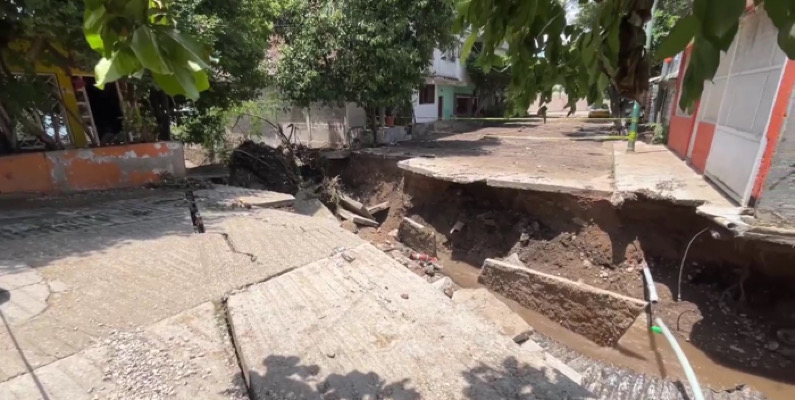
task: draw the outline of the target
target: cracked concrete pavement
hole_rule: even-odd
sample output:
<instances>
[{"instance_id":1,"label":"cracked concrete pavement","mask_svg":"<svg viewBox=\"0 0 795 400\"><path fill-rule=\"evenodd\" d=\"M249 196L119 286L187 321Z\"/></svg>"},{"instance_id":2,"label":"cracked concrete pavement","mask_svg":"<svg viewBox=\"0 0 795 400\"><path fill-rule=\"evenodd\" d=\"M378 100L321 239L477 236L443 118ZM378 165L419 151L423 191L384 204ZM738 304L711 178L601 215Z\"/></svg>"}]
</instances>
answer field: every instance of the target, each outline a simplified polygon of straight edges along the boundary
<instances>
[{"instance_id":1,"label":"cracked concrete pavement","mask_svg":"<svg viewBox=\"0 0 795 400\"><path fill-rule=\"evenodd\" d=\"M607 199L619 202L624 198L640 195L667 200L677 204L692 206L707 204L723 207L734 207L728 199L664 146L636 142L636 153L626 153L626 141L610 141L610 123L578 119L554 118L542 125L538 121L508 122L488 127L474 128L468 132L438 136L421 142L404 142L394 146L360 150L358 154L399 159L398 167L406 171L436 179L465 184L480 182L493 187L564 193Z\"/></svg>"},{"instance_id":2,"label":"cracked concrete pavement","mask_svg":"<svg viewBox=\"0 0 795 400\"><path fill-rule=\"evenodd\" d=\"M486 324L389 258L324 215L310 216L266 208L205 208L201 210L207 234L194 234L182 192L155 191L143 198L92 202L64 211L54 207L32 212L2 211L8 237L0 251L0 307L5 325L0 329L0 398L36 399L153 398L206 398L235 399L247 397L227 327L222 301L229 296L230 318L238 333L246 322L240 316L263 318L272 313L272 324L250 327L246 336L235 339L248 378L252 369L271 376L255 364L271 356L280 357L278 372L300 360L320 367L326 383L340 394L372 384L379 375L404 384L373 386L384 393L419 393L425 398L465 397L466 393L496 398L505 390L564 394L582 390L566 379L543 355L528 351L516 356L516 345L493 325ZM333 339L346 346L318 355L318 346ZM480 381L482 373L504 375L502 386ZM339 257L340 249L350 249L357 259L349 265ZM380 362L361 353L377 348L386 357ZM285 196L245 193L259 199L270 198L283 202ZM514 368L524 368L525 374L516 379L507 377ZM275 391L293 391L289 381L281 381ZM443 372L439 360L454 354L447 362L452 370ZM262 339L270 336L273 348L262 351ZM391 298L405 293L410 299Z\"/></svg>"}]
</instances>

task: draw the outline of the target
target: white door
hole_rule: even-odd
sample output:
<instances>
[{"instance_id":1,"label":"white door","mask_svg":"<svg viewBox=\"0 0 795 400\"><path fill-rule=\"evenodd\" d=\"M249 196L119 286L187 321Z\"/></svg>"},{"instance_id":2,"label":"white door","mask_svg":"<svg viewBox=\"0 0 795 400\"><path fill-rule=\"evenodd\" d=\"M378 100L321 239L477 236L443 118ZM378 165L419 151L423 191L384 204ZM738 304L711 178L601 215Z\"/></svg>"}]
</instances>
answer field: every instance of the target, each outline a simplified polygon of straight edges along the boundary
<instances>
[{"instance_id":1,"label":"white door","mask_svg":"<svg viewBox=\"0 0 795 400\"><path fill-rule=\"evenodd\" d=\"M704 173L730 196L743 205L747 202L758 165L773 105L778 89L786 57L776 43L777 30L762 9L744 18L734 43L721 64L714 81L705 92L705 101L701 115L705 122L714 123L716 127Z\"/></svg>"}]
</instances>

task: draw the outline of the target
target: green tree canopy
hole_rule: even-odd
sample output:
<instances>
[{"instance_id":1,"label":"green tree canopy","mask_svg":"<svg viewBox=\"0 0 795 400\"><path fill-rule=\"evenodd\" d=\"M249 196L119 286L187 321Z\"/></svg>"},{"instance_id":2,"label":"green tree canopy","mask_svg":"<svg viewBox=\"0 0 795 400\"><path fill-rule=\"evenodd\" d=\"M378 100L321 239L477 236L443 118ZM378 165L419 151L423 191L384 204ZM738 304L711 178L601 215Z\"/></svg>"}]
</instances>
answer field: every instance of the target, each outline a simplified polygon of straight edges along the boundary
<instances>
[{"instance_id":1,"label":"green tree canopy","mask_svg":"<svg viewBox=\"0 0 795 400\"><path fill-rule=\"evenodd\" d=\"M25 76L32 77L35 65L56 66L71 74L75 70L94 71L99 85L121 79L129 79L137 87L134 94L139 105L149 105L161 129L161 138L167 138L170 127L178 120L175 109L191 109L193 117L183 121L188 140L202 142L218 140L224 133L218 115L224 110L258 96L270 81L263 65L273 24L280 6L277 0L237 0L232 2L207 0L9 0L0 5L0 128L9 142L13 142L15 127L25 120L26 110L41 108L48 91L36 86L36 81Z\"/></svg>"},{"instance_id":2,"label":"green tree canopy","mask_svg":"<svg viewBox=\"0 0 795 400\"><path fill-rule=\"evenodd\" d=\"M590 102L598 101L611 81L622 96L642 101L647 89L650 59L644 49L646 35L642 27L650 18L654 0L579 0L579 4L599 3L587 28L566 21L564 4L558 0L531 0L520 2L509 0L462 0L457 3L458 17L456 28L460 31L470 31L481 36L484 42L484 51L480 57L483 62L495 62L494 50L504 42L509 46L506 59L513 67L512 96L521 108L540 95L542 101L549 98L555 85L563 85L571 103L583 97ZM684 88L680 103L683 108L691 108L702 92L704 81L712 78L717 70L721 52L728 49L738 30L739 20L745 9L745 0L693 0L693 14L680 19L660 43L654 56L658 60L674 55L693 42L693 55L684 78ZM791 60L795 57L795 0L767 0L763 3L773 23L779 30L778 43Z\"/></svg>"},{"instance_id":3,"label":"green tree canopy","mask_svg":"<svg viewBox=\"0 0 795 400\"><path fill-rule=\"evenodd\" d=\"M383 0L379 1L361 0L296 1L283 15L279 23L282 27L278 31L283 43L279 48L279 60L276 67L276 85L284 98L304 107L315 101L330 103L354 102L366 108L402 105L409 101L413 92L422 82L433 55L434 48L447 48L452 40L451 25L453 18L453 9L448 0Z\"/></svg>"}]
</instances>

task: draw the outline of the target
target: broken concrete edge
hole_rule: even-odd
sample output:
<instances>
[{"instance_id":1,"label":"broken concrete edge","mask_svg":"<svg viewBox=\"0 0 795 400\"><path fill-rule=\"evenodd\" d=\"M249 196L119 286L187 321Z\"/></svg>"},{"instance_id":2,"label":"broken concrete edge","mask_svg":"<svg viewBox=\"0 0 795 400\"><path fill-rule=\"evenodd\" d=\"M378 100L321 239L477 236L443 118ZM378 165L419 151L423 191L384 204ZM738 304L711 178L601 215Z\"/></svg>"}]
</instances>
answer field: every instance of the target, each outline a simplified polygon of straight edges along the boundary
<instances>
[{"instance_id":1,"label":"broken concrete edge","mask_svg":"<svg viewBox=\"0 0 795 400\"><path fill-rule=\"evenodd\" d=\"M233 323L228 307L228 303L229 297L234 293L228 293L216 303L216 310L226 329L234 356L237 367L241 375L249 399L254 399L256 398L251 391L250 376L250 371L244 364L241 357L242 351L238 342ZM241 289L234 292L241 292L246 289ZM294 270L294 268L289 270L290 271Z\"/></svg>"},{"instance_id":2,"label":"broken concrete edge","mask_svg":"<svg viewBox=\"0 0 795 400\"><path fill-rule=\"evenodd\" d=\"M647 307L649 302L606 290L580 282L569 280L569 279L549 274L532 269L525 266L520 266L512 264L499 260L487 258L483 263L482 271L489 267L495 267L531 273L531 274L552 280L563 284L580 287L593 293L606 295L628 302L633 303L640 307Z\"/></svg>"},{"instance_id":3,"label":"broken concrete edge","mask_svg":"<svg viewBox=\"0 0 795 400\"><path fill-rule=\"evenodd\" d=\"M349 220L357 224L362 225L374 227L378 227L379 223L375 220L366 218L352 213L351 212L341 208L336 209L338 216L346 220Z\"/></svg>"},{"instance_id":4,"label":"broken concrete edge","mask_svg":"<svg viewBox=\"0 0 795 400\"><path fill-rule=\"evenodd\" d=\"M425 229L425 226L407 217L403 217L403 221L404 221L408 224L417 229Z\"/></svg>"},{"instance_id":5,"label":"broken concrete edge","mask_svg":"<svg viewBox=\"0 0 795 400\"><path fill-rule=\"evenodd\" d=\"M462 184L468 184L486 182L486 178L478 178L470 176L462 176L441 174L428 170L428 169L411 164L411 161L416 160L422 160L423 158L415 157L398 162L398 168L409 172L439 180Z\"/></svg>"},{"instance_id":6,"label":"broken concrete edge","mask_svg":"<svg viewBox=\"0 0 795 400\"><path fill-rule=\"evenodd\" d=\"M367 208L360 202L344 194L342 194L339 199L339 203L348 210L368 219L373 220L374 218L370 213Z\"/></svg>"},{"instance_id":7,"label":"broken concrete edge","mask_svg":"<svg viewBox=\"0 0 795 400\"><path fill-rule=\"evenodd\" d=\"M490 323L497 326L502 334L509 337L520 347L520 351L525 352L541 354L551 367L578 384L582 384L583 379L582 375L567 365L562 361L543 350L541 346L531 339L535 330L524 320L486 288L478 288L476 289L460 289L453 293L452 300L466 311L471 312Z\"/></svg>"},{"instance_id":8,"label":"broken concrete edge","mask_svg":"<svg viewBox=\"0 0 795 400\"><path fill-rule=\"evenodd\" d=\"M437 249L436 236L433 230L427 228L421 224L409 218L404 217L401 222L398 228L398 238L400 242L412 250L423 253L431 257L437 257Z\"/></svg>"},{"instance_id":9,"label":"broken concrete edge","mask_svg":"<svg viewBox=\"0 0 795 400\"><path fill-rule=\"evenodd\" d=\"M367 207L368 212L371 214L375 214L382 211L389 209L389 202L385 201L369 207Z\"/></svg>"},{"instance_id":10,"label":"broken concrete edge","mask_svg":"<svg viewBox=\"0 0 795 400\"><path fill-rule=\"evenodd\" d=\"M549 183L538 181L533 182L529 181L513 180L506 177L498 177L496 178L488 178L485 180L487 185L492 187L523 190L569 194L587 197L605 199L610 198L613 194L612 190L597 189L589 185L565 185Z\"/></svg>"},{"instance_id":11,"label":"broken concrete edge","mask_svg":"<svg viewBox=\"0 0 795 400\"><path fill-rule=\"evenodd\" d=\"M575 282L568 279L536 271L530 268L513 265L499 260L487 259L478 278L479 282L495 292L517 302L523 306L542 314L566 328L585 337L602 346L610 347L614 346L649 305L644 301L591 286L579 281Z\"/></svg>"},{"instance_id":12,"label":"broken concrete edge","mask_svg":"<svg viewBox=\"0 0 795 400\"><path fill-rule=\"evenodd\" d=\"M253 196L242 196L236 199L245 205L248 205L253 207L264 208L277 208L288 207L293 206L295 202L295 198L286 198L278 200L269 200L261 199L257 197Z\"/></svg>"}]
</instances>

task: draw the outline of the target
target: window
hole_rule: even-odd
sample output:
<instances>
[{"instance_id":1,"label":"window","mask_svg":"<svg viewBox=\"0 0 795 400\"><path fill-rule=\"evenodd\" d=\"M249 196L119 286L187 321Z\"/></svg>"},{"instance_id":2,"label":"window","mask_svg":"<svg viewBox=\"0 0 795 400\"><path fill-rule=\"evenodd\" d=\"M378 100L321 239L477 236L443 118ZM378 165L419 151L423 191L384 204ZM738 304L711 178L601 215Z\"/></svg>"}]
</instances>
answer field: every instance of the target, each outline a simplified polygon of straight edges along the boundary
<instances>
[{"instance_id":1,"label":"window","mask_svg":"<svg viewBox=\"0 0 795 400\"><path fill-rule=\"evenodd\" d=\"M422 85L419 90L419 104L431 104L435 103L435 85Z\"/></svg>"},{"instance_id":2,"label":"window","mask_svg":"<svg viewBox=\"0 0 795 400\"><path fill-rule=\"evenodd\" d=\"M447 50L442 53L441 58L442 60L455 61L459 58L460 58L460 49L457 45L451 49Z\"/></svg>"}]
</instances>

